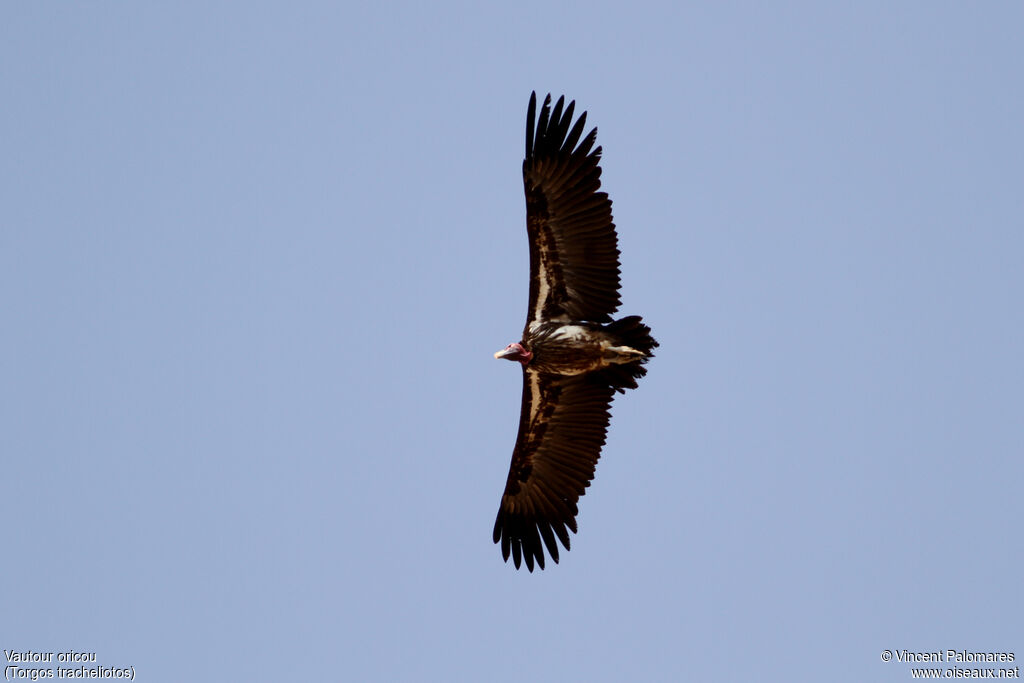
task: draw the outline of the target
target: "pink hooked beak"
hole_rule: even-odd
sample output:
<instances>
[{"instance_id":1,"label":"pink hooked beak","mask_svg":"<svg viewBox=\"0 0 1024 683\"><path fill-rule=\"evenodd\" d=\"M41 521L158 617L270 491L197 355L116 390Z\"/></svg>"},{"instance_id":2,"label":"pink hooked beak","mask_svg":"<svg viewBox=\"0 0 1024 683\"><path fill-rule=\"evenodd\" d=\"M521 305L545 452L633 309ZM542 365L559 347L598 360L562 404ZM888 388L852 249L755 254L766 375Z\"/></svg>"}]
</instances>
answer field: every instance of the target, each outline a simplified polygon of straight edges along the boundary
<instances>
[{"instance_id":1,"label":"pink hooked beak","mask_svg":"<svg viewBox=\"0 0 1024 683\"><path fill-rule=\"evenodd\" d=\"M532 357L532 352L526 351L520 343L512 343L503 349L495 353L494 356L497 359L505 359L513 361L519 361L525 365Z\"/></svg>"}]
</instances>

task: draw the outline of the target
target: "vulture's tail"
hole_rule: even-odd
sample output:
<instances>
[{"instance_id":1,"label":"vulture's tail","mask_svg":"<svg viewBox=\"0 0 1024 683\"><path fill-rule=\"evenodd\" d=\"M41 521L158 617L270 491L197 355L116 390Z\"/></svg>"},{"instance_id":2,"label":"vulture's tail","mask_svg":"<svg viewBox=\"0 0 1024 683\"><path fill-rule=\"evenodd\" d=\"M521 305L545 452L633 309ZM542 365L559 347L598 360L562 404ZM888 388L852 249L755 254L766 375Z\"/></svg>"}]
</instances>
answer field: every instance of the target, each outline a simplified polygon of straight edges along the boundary
<instances>
[{"instance_id":1,"label":"vulture's tail","mask_svg":"<svg viewBox=\"0 0 1024 683\"><path fill-rule=\"evenodd\" d=\"M623 364L611 365L599 371L602 379L607 381L613 388L620 392L637 387L637 380L646 374L646 370L643 366L653 355L652 350L659 344L651 335L651 328L642 322L641 316L629 316L606 325L604 331L618 338L620 345L627 346L644 354L635 361Z\"/></svg>"}]
</instances>

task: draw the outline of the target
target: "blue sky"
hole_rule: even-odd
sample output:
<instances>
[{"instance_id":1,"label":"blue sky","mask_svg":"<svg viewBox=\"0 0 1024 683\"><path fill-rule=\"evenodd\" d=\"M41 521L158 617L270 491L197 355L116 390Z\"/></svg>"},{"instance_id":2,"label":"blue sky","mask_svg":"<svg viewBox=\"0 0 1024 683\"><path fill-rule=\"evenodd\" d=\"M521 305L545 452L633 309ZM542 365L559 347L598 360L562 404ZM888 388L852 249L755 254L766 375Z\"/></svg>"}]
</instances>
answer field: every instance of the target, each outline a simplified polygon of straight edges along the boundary
<instances>
[{"instance_id":1,"label":"blue sky","mask_svg":"<svg viewBox=\"0 0 1024 683\"><path fill-rule=\"evenodd\" d=\"M0 440L4 542L0 635L3 649L95 652L102 666L135 666L138 680L595 680L908 680L909 664L880 662L883 649L1024 652L1020 582L1024 413L1024 274L1023 8L1017 3L592 3L585 8L543 2L401 4L7 3L0 12L0 129ZM559 565L529 575L503 563L490 535L517 428L521 373L490 355L519 336L525 318L528 263L520 166L530 91L568 95L597 127L623 256L623 314L643 314L662 345L640 389L616 400L608 443L579 515L580 532Z\"/></svg>"}]
</instances>

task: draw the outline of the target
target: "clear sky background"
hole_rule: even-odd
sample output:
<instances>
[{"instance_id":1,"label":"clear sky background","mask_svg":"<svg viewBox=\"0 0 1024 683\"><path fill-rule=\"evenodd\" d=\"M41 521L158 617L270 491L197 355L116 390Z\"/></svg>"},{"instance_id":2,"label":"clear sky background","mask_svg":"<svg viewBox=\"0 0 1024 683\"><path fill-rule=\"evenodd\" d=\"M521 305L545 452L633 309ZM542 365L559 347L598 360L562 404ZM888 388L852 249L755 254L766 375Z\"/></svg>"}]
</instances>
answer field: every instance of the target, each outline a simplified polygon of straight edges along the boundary
<instances>
[{"instance_id":1,"label":"clear sky background","mask_svg":"<svg viewBox=\"0 0 1024 683\"><path fill-rule=\"evenodd\" d=\"M1024 289L1024 6L1016 2L699 3L378 3L15 2L0 9L0 418L2 546L0 644L4 649L96 652L99 665L136 667L138 681L910 680L910 665L880 661L883 649L1005 651L1023 659ZM531 575L503 563L490 535L517 430L521 373L491 353L519 338L526 314L528 262L520 166L529 92L567 94L597 127L622 251L623 314L643 314L662 344L640 389L616 400L608 442L562 563Z\"/></svg>"}]
</instances>

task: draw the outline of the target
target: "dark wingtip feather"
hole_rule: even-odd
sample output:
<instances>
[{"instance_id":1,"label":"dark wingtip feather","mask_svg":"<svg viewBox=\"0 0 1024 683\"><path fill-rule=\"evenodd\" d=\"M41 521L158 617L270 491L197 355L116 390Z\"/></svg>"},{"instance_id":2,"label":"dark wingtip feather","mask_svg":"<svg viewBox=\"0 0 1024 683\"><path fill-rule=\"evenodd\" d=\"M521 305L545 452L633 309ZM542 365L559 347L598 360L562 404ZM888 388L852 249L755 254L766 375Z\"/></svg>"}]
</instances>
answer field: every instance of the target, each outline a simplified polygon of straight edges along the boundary
<instances>
[{"instance_id":1,"label":"dark wingtip feather","mask_svg":"<svg viewBox=\"0 0 1024 683\"><path fill-rule=\"evenodd\" d=\"M562 112L564 104L564 95L559 97L550 115L551 127L557 130L562 118Z\"/></svg>"},{"instance_id":2,"label":"dark wingtip feather","mask_svg":"<svg viewBox=\"0 0 1024 683\"><path fill-rule=\"evenodd\" d=\"M543 522L540 526L540 533L548 552L554 562L557 563L559 555L556 541L551 529L551 525Z\"/></svg>"},{"instance_id":3,"label":"dark wingtip feather","mask_svg":"<svg viewBox=\"0 0 1024 683\"><path fill-rule=\"evenodd\" d=\"M552 525L553 530L555 534L561 542L567 551L570 549L570 538L567 530L564 524L559 522ZM556 564L558 560L557 557L555 557Z\"/></svg>"},{"instance_id":4,"label":"dark wingtip feather","mask_svg":"<svg viewBox=\"0 0 1024 683\"><path fill-rule=\"evenodd\" d=\"M534 90L531 95L528 107L526 141L526 158L530 158L533 153L535 125L536 103L536 93Z\"/></svg>"},{"instance_id":5,"label":"dark wingtip feather","mask_svg":"<svg viewBox=\"0 0 1024 683\"><path fill-rule=\"evenodd\" d=\"M550 116L551 95L547 94L543 103L536 127L534 150L535 154L541 152L542 148L546 141L548 124Z\"/></svg>"},{"instance_id":6,"label":"dark wingtip feather","mask_svg":"<svg viewBox=\"0 0 1024 683\"><path fill-rule=\"evenodd\" d=\"M526 549L526 555L531 558L531 564L534 559L540 569L544 570L544 556L540 538L538 532L538 526L534 523L528 523L529 528L528 541L528 546Z\"/></svg>"},{"instance_id":7,"label":"dark wingtip feather","mask_svg":"<svg viewBox=\"0 0 1024 683\"><path fill-rule=\"evenodd\" d=\"M579 139L586 124L587 112L584 111L576 122L564 143L562 147L562 152L571 153ZM570 109L573 108L571 104Z\"/></svg>"}]
</instances>

